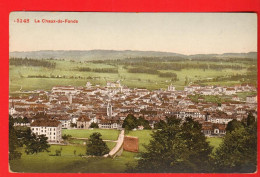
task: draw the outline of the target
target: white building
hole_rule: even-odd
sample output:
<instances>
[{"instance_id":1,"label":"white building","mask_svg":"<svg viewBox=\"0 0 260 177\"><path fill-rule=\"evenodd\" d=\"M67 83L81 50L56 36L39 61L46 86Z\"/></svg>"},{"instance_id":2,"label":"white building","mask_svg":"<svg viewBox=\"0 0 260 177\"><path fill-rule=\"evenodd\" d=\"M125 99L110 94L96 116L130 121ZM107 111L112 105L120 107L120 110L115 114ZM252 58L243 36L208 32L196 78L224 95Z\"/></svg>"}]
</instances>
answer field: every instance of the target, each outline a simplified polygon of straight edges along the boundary
<instances>
[{"instance_id":1,"label":"white building","mask_svg":"<svg viewBox=\"0 0 260 177\"><path fill-rule=\"evenodd\" d=\"M44 135L48 138L48 142L51 142L60 143L62 139L61 128L62 126L61 122L60 122L56 120L46 119L41 119L37 120L32 123L31 124L31 131L37 135Z\"/></svg>"},{"instance_id":2,"label":"white building","mask_svg":"<svg viewBox=\"0 0 260 177\"><path fill-rule=\"evenodd\" d=\"M107 115L110 119L111 118L113 113L112 110L112 105L109 103L108 102L107 109Z\"/></svg>"},{"instance_id":3,"label":"white building","mask_svg":"<svg viewBox=\"0 0 260 177\"><path fill-rule=\"evenodd\" d=\"M246 98L246 102L249 103L257 103L257 96L256 95L254 96L247 96Z\"/></svg>"},{"instance_id":4,"label":"white building","mask_svg":"<svg viewBox=\"0 0 260 177\"><path fill-rule=\"evenodd\" d=\"M62 128L70 128L71 124L71 118L67 117L61 117L57 119L61 122L62 125Z\"/></svg>"},{"instance_id":5,"label":"white building","mask_svg":"<svg viewBox=\"0 0 260 177\"><path fill-rule=\"evenodd\" d=\"M168 91L175 91L175 87L171 84L172 85L168 86Z\"/></svg>"}]
</instances>

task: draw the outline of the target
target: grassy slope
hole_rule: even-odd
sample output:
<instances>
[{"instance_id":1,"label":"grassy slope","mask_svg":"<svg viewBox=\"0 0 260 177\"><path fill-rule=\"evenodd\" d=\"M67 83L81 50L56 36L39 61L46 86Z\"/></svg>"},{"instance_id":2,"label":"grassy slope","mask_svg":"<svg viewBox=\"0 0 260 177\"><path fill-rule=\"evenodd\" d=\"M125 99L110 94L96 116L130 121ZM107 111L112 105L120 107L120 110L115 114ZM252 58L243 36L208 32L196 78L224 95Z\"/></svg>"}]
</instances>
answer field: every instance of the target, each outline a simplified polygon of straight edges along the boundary
<instances>
[{"instance_id":1,"label":"grassy slope","mask_svg":"<svg viewBox=\"0 0 260 177\"><path fill-rule=\"evenodd\" d=\"M123 172L126 168L126 163L135 164L138 158L138 153L133 153L124 151L122 155L113 159L109 158L82 158L77 155L81 154L85 154L86 150L85 146L82 145L84 140L77 140L74 145L66 146L52 145L50 149L51 153L44 152L33 155L28 155L24 154L23 149L19 149L23 154L21 159L12 161L10 163L12 171L19 172L29 172L40 173L44 172L46 173L50 172L63 173L117 173ZM148 144L151 132L151 130L145 130L143 131L130 131L127 135L131 136L135 136L139 138L139 147L140 151L144 151L142 144ZM218 147L222 140L221 138L208 138L210 143L214 148ZM62 148L62 152L61 156L49 156L49 154L55 154L55 150ZM116 143L111 142L106 142L111 150ZM106 130L106 134L112 134L108 131L115 132L112 130ZM76 157L74 154L74 150L76 150Z\"/></svg>"}]
</instances>

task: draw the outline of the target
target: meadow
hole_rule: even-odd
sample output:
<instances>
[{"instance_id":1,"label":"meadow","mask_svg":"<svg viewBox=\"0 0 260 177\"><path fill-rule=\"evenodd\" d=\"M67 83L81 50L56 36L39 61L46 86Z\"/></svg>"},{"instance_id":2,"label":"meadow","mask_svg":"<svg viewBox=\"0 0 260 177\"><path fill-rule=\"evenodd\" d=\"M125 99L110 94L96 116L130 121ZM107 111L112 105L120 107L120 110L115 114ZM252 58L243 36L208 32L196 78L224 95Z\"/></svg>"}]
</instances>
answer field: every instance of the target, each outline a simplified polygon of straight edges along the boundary
<instances>
[{"instance_id":1,"label":"meadow","mask_svg":"<svg viewBox=\"0 0 260 177\"><path fill-rule=\"evenodd\" d=\"M170 77L160 77L159 75L146 73L130 73L128 70L129 66L124 63L120 64L105 62L101 63L89 62L82 62L63 60L46 60L56 64L54 68L50 68L38 66L9 65L9 83L10 95L20 90L25 91L29 91L38 89L41 90L50 90L53 86L62 85L85 86L86 82L90 82L94 85L105 85L107 81L115 81L120 80L122 84L132 88L146 88L150 90L162 88L165 88L172 83L178 89L183 89L185 85L201 80L204 80L203 85L230 85L239 84L241 80L227 81L228 80L214 82L211 80L217 77L222 77L233 76L239 74L247 74L247 68L253 65L255 63L250 63L236 62L238 63L223 62L225 66L232 65L237 65L243 67L240 69L225 68L221 70L192 68L177 70L157 70L161 73L175 73L177 76L177 80L172 81ZM103 69L101 68L116 69L119 73L110 73L94 72L93 69ZM194 61L186 61L184 62L190 65L195 64L199 64L203 65L208 64L216 64L216 62ZM174 67L174 64L184 64L182 60L178 62L170 62ZM91 68L91 71L80 71L80 68ZM152 64L157 65L154 62ZM209 80L206 83L205 80ZM159 64L162 62L157 62Z\"/></svg>"},{"instance_id":2,"label":"meadow","mask_svg":"<svg viewBox=\"0 0 260 177\"><path fill-rule=\"evenodd\" d=\"M126 164L130 164L132 165L136 164L139 157L139 153L135 153L124 151L121 156L114 158L93 157L89 158L78 156L81 155L85 155L86 151L86 146L82 143L86 140L75 140L73 144L67 145L52 145L49 149L50 152L42 152L37 154L29 155L24 154L24 148L19 148L19 151L23 153L21 159L16 160L12 160L9 162L10 168L13 172L38 173L123 173L126 169ZM139 130L135 131L131 131L125 134L131 136L135 136L139 138L139 151L142 152L146 149L142 146L149 143L150 135L152 132L152 130ZM86 137L94 131L92 130L84 130L89 133L83 133L76 130L64 131L77 137ZM214 149L218 147L222 140L222 138L209 138L208 140ZM108 135L113 135L117 132L114 130L109 130L101 131L102 137L106 137ZM115 146L116 142L106 142L109 148L111 149ZM61 156L53 156L56 150L59 150L62 149ZM113 137L107 139L115 139ZM74 155L74 150L76 152Z\"/></svg>"},{"instance_id":3,"label":"meadow","mask_svg":"<svg viewBox=\"0 0 260 177\"><path fill-rule=\"evenodd\" d=\"M91 129L85 130L87 129L63 129L62 132L62 134L70 135L74 138L89 138L90 135L95 132L99 132L102 136L100 137L104 140L117 140L118 136L120 132L117 130L100 129Z\"/></svg>"}]
</instances>

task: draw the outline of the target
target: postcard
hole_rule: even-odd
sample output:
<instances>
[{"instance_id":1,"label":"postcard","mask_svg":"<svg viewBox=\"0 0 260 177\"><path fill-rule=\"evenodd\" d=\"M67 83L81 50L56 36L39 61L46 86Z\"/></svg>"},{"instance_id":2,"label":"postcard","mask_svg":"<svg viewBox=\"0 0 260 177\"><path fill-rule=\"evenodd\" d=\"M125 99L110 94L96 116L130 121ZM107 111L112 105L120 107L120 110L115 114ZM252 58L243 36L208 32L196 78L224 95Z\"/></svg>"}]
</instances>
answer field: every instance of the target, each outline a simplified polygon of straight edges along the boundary
<instances>
[{"instance_id":1,"label":"postcard","mask_svg":"<svg viewBox=\"0 0 260 177\"><path fill-rule=\"evenodd\" d=\"M257 172L257 15L253 13L123 13L101 12L20 12L10 12L9 21L10 34L9 59L9 168L11 173L232 173L251 174Z\"/></svg>"}]
</instances>

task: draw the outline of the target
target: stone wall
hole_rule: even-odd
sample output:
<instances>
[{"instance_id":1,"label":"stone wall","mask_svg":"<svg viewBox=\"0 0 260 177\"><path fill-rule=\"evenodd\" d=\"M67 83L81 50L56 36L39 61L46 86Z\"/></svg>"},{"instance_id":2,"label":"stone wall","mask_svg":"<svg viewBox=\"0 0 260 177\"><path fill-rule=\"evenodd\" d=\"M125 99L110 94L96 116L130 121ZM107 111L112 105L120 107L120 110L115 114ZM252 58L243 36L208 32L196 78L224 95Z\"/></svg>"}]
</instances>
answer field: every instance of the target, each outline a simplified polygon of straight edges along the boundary
<instances>
[{"instance_id":1,"label":"stone wall","mask_svg":"<svg viewBox=\"0 0 260 177\"><path fill-rule=\"evenodd\" d=\"M126 151L134 152L138 152L139 148L139 141L138 137L125 136L124 138L123 149Z\"/></svg>"}]
</instances>

